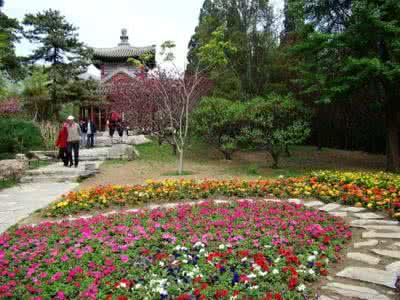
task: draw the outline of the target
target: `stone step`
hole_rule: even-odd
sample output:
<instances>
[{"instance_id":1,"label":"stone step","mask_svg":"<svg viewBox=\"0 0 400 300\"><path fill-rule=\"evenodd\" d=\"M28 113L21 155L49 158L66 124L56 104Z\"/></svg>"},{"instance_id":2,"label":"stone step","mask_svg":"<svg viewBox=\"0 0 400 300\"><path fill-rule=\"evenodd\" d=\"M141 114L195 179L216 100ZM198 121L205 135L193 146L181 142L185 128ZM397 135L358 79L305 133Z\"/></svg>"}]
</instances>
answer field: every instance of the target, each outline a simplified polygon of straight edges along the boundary
<instances>
[{"instance_id":1,"label":"stone step","mask_svg":"<svg viewBox=\"0 0 400 300\"><path fill-rule=\"evenodd\" d=\"M379 249L372 249L371 251L376 254L383 256L389 257L391 258L400 259L400 251L393 250Z\"/></svg>"},{"instance_id":2,"label":"stone step","mask_svg":"<svg viewBox=\"0 0 400 300\"><path fill-rule=\"evenodd\" d=\"M336 276L360 281L372 283L376 284L381 285L395 289L398 278L397 273L390 271L386 271L378 269L365 267L346 267L345 269L336 274Z\"/></svg>"},{"instance_id":3,"label":"stone step","mask_svg":"<svg viewBox=\"0 0 400 300\"><path fill-rule=\"evenodd\" d=\"M393 239L400 239L400 233L398 232L380 232L372 231L362 232L362 238L369 238L367 239L374 238Z\"/></svg>"},{"instance_id":4,"label":"stone step","mask_svg":"<svg viewBox=\"0 0 400 300\"><path fill-rule=\"evenodd\" d=\"M365 287L339 283L335 282L331 282L321 288L327 290L329 290L338 294L344 297L354 297L358 299L375 300L389 300L391 299L386 296L381 294L377 291L373 289Z\"/></svg>"},{"instance_id":5,"label":"stone step","mask_svg":"<svg viewBox=\"0 0 400 300\"><path fill-rule=\"evenodd\" d=\"M392 220L388 220L372 219L358 219L350 222L350 225L354 227L358 227L366 225L400 225L400 222Z\"/></svg>"},{"instance_id":6,"label":"stone step","mask_svg":"<svg viewBox=\"0 0 400 300\"><path fill-rule=\"evenodd\" d=\"M380 258L370 255L358 252L350 252L348 253L347 254L347 258L363 262L364 263L372 265L376 265L380 262Z\"/></svg>"},{"instance_id":7,"label":"stone step","mask_svg":"<svg viewBox=\"0 0 400 300\"><path fill-rule=\"evenodd\" d=\"M379 241L375 239L370 239L372 240L366 240L368 241L354 243L354 248L368 247L373 247L377 245L378 245Z\"/></svg>"},{"instance_id":8,"label":"stone step","mask_svg":"<svg viewBox=\"0 0 400 300\"><path fill-rule=\"evenodd\" d=\"M340 209L342 206L339 204L334 203L331 203L327 204L323 206L318 208L320 210L328 212Z\"/></svg>"},{"instance_id":9,"label":"stone step","mask_svg":"<svg viewBox=\"0 0 400 300\"><path fill-rule=\"evenodd\" d=\"M20 179L21 183L38 183L57 182L75 182L79 179L85 176L60 176L62 175L56 176L42 176L38 175L36 176L25 176Z\"/></svg>"},{"instance_id":10,"label":"stone step","mask_svg":"<svg viewBox=\"0 0 400 300\"><path fill-rule=\"evenodd\" d=\"M397 262L394 262L390 264L389 264L384 268L388 271L397 272L400 278L400 261L395 261Z\"/></svg>"},{"instance_id":11,"label":"stone step","mask_svg":"<svg viewBox=\"0 0 400 300\"><path fill-rule=\"evenodd\" d=\"M368 213L355 213L354 216L360 219L383 219L384 217L380 215L370 212L366 212Z\"/></svg>"}]
</instances>

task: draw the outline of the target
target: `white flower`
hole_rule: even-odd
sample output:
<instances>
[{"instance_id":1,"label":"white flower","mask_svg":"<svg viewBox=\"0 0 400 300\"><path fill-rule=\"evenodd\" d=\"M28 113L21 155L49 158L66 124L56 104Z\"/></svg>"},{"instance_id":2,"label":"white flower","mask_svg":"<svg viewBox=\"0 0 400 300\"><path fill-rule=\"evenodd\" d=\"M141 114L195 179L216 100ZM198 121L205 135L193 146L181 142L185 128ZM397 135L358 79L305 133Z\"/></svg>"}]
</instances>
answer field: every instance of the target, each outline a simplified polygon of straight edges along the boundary
<instances>
[{"instance_id":1,"label":"white flower","mask_svg":"<svg viewBox=\"0 0 400 300\"><path fill-rule=\"evenodd\" d=\"M312 255L308 257L307 260L307 261L311 262L315 260L316 258L316 256Z\"/></svg>"},{"instance_id":2,"label":"white flower","mask_svg":"<svg viewBox=\"0 0 400 300\"><path fill-rule=\"evenodd\" d=\"M250 278L254 278L257 276L253 273L251 273L246 277Z\"/></svg>"},{"instance_id":3,"label":"white flower","mask_svg":"<svg viewBox=\"0 0 400 300\"><path fill-rule=\"evenodd\" d=\"M203 248L199 250L199 252L200 254L205 252L205 249Z\"/></svg>"},{"instance_id":4,"label":"white flower","mask_svg":"<svg viewBox=\"0 0 400 300\"><path fill-rule=\"evenodd\" d=\"M138 283L134 286L135 289L139 289L143 286L139 283Z\"/></svg>"},{"instance_id":5,"label":"white flower","mask_svg":"<svg viewBox=\"0 0 400 300\"><path fill-rule=\"evenodd\" d=\"M313 252L314 255L318 255L319 252L317 251L313 251Z\"/></svg>"},{"instance_id":6,"label":"white flower","mask_svg":"<svg viewBox=\"0 0 400 300\"><path fill-rule=\"evenodd\" d=\"M248 289L257 289L260 287L256 285L253 286L252 286Z\"/></svg>"},{"instance_id":7,"label":"white flower","mask_svg":"<svg viewBox=\"0 0 400 300\"><path fill-rule=\"evenodd\" d=\"M247 257L245 257L241 259L241 262L245 262L247 259Z\"/></svg>"},{"instance_id":8,"label":"white flower","mask_svg":"<svg viewBox=\"0 0 400 300\"><path fill-rule=\"evenodd\" d=\"M298 292L299 290L300 292L305 290L306 288L307 287L303 284L302 284L298 286L297 288Z\"/></svg>"},{"instance_id":9,"label":"white flower","mask_svg":"<svg viewBox=\"0 0 400 300\"><path fill-rule=\"evenodd\" d=\"M279 272L279 270L277 269L273 269L272 274L278 274Z\"/></svg>"},{"instance_id":10,"label":"white flower","mask_svg":"<svg viewBox=\"0 0 400 300\"><path fill-rule=\"evenodd\" d=\"M160 261L159 264L162 268L165 264L163 261Z\"/></svg>"},{"instance_id":11,"label":"white flower","mask_svg":"<svg viewBox=\"0 0 400 300\"><path fill-rule=\"evenodd\" d=\"M162 290L160 293L161 295L166 296L168 295L168 291L166 290Z\"/></svg>"},{"instance_id":12,"label":"white flower","mask_svg":"<svg viewBox=\"0 0 400 300\"><path fill-rule=\"evenodd\" d=\"M276 258L274 262L277 263L281 260L281 257L277 257L279 258Z\"/></svg>"},{"instance_id":13,"label":"white flower","mask_svg":"<svg viewBox=\"0 0 400 300\"><path fill-rule=\"evenodd\" d=\"M267 272L260 271L259 274L259 275L263 277L267 275L269 273Z\"/></svg>"},{"instance_id":14,"label":"white flower","mask_svg":"<svg viewBox=\"0 0 400 300\"><path fill-rule=\"evenodd\" d=\"M119 287L126 288L127 286L128 285L124 282L120 282L118 286Z\"/></svg>"},{"instance_id":15,"label":"white flower","mask_svg":"<svg viewBox=\"0 0 400 300\"><path fill-rule=\"evenodd\" d=\"M185 259L181 261L184 263L187 264L188 262L189 261Z\"/></svg>"},{"instance_id":16,"label":"white flower","mask_svg":"<svg viewBox=\"0 0 400 300\"><path fill-rule=\"evenodd\" d=\"M193 247L196 248L203 248L206 246L201 242L199 241L195 243Z\"/></svg>"},{"instance_id":17,"label":"white flower","mask_svg":"<svg viewBox=\"0 0 400 300\"><path fill-rule=\"evenodd\" d=\"M314 275L315 273L316 272L312 269L309 269L308 272L310 275Z\"/></svg>"},{"instance_id":18,"label":"white flower","mask_svg":"<svg viewBox=\"0 0 400 300\"><path fill-rule=\"evenodd\" d=\"M220 251L221 249L222 251L225 247L225 245L221 244L219 246Z\"/></svg>"}]
</instances>

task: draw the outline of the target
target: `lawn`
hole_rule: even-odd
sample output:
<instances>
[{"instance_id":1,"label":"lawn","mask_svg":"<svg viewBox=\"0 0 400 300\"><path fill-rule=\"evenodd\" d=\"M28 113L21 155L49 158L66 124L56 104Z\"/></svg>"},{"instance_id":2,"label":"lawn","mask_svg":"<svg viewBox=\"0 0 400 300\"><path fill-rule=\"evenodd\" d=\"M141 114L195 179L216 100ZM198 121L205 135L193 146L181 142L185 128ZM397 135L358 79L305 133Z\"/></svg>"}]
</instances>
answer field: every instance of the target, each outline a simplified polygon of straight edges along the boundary
<instances>
[{"instance_id":1,"label":"lawn","mask_svg":"<svg viewBox=\"0 0 400 300\"><path fill-rule=\"evenodd\" d=\"M197 179L211 178L220 179L227 179L239 177L243 179L274 178L281 176L298 176L306 174L313 170L358 170L362 171L371 170L383 170L385 159L383 155L374 155L356 151L353 152L326 148L319 152L316 147L306 146L294 146L290 148L291 157L282 157L279 170L270 168L272 160L267 153L254 151L236 153L231 161L224 160L220 153L208 145L196 139L187 149L185 159L185 171L184 178ZM136 146L140 153L140 158L132 162L114 161L108 161L100 168L102 173L81 183L83 188L99 185L110 184L142 184L148 179L163 179L176 176L177 163L169 145L160 145L153 143Z\"/></svg>"}]
</instances>

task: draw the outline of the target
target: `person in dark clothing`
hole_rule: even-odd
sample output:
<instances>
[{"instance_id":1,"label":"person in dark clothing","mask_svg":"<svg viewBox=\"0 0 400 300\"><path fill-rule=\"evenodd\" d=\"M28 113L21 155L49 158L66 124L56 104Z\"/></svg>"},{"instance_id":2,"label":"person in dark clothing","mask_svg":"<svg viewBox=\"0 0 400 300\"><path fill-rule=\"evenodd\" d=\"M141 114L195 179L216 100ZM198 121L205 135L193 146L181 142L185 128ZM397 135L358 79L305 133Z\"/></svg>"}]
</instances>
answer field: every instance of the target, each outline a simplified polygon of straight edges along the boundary
<instances>
[{"instance_id":1,"label":"person in dark clothing","mask_svg":"<svg viewBox=\"0 0 400 300\"><path fill-rule=\"evenodd\" d=\"M87 121L85 120L81 120L79 123L80 129L81 131L81 135L80 144L82 147L86 145L87 143Z\"/></svg>"},{"instance_id":2,"label":"person in dark clothing","mask_svg":"<svg viewBox=\"0 0 400 300\"><path fill-rule=\"evenodd\" d=\"M94 146L94 137L97 131L97 129L95 123L91 120L90 119L87 123L87 146L88 148L91 147L93 148Z\"/></svg>"}]
</instances>

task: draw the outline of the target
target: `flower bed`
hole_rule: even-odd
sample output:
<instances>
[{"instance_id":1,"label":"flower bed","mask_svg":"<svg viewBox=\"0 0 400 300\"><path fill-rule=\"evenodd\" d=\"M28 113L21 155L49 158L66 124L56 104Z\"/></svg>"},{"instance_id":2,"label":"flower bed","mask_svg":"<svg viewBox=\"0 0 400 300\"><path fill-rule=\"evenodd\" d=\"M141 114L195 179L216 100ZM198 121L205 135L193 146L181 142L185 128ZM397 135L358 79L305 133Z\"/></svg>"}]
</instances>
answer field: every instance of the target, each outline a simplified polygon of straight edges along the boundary
<instances>
[{"instance_id":1,"label":"flower bed","mask_svg":"<svg viewBox=\"0 0 400 300\"><path fill-rule=\"evenodd\" d=\"M318 279L322 275L326 275L328 262L336 261L343 244L351 237L351 232L342 219L317 210L308 209L302 205L261 201L234 201L219 204L209 201L194 205L183 205L176 208L148 210L68 221L60 223L43 223L35 227L26 226L4 233L0 238L0 298L9 297L16 299L178 299L293 299L302 299L313 292L304 284Z\"/></svg>"},{"instance_id":2,"label":"flower bed","mask_svg":"<svg viewBox=\"0 0 400 300\"><path fill-rule=\"evenodd\" d=\"M56 216L72 214L85 210L102 209L112 206L133 206L151 202L168 202L183 199L205 199L210 197L225 196L230 197L234 196L245 197L267 197L271 195L281 198L293 197L312 198L320 199L326 202L338 202L350 205L362 206L372 209L385 211L393 218L400 219L400 176L383 173L371 173L337 172L326 171L324 172L314 172L310 176L272 180L255 180L251 181L235 180L206 180L199 182L188 180L169 180L161 182L153 181L148 181L146 185L126 186L111 186L99 187L88 190L69 193L43 211L45 216Z\"/></svg>"}]
</instances>

